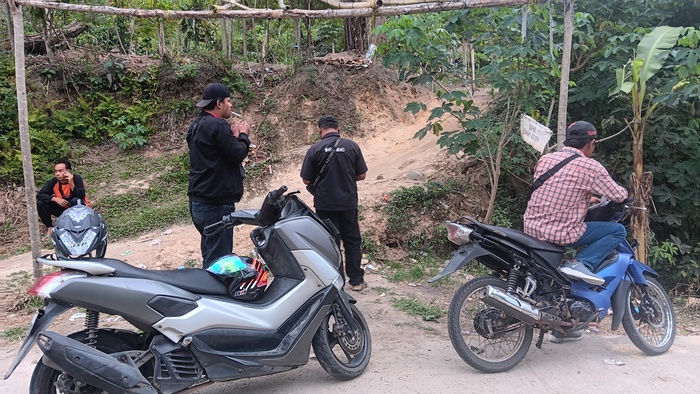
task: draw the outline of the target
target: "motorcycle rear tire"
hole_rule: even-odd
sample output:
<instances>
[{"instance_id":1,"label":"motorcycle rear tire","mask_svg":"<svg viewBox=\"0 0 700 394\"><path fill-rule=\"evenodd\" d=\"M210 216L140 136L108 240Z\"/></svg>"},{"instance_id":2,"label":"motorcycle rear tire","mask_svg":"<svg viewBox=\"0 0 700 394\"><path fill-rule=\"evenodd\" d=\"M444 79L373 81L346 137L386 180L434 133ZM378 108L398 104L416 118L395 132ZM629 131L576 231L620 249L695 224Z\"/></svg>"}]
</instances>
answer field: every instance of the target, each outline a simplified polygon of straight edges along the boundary
<instances>
[{"instance_id":1,"label":"motorcycle rear tire","mask_svg":"<svg viewBox=\"0 0 700 394\"><path fill-rule=\"evenodd\" d=\"M354 304L350 306L355 323L359 328L354 341L348 341L333 330L336 320L332 309L323 320L312 341L314 353L320 365L332 376L340 380L351 380L362 374L368 365L371 354L371 338L368 326L363 316ZM350 352L349 347L358 347Z\"/></svg>"},{"instance_id":2,"label":"motorcycle rear tire","mask_svg":"<svg viewBox=\"0 0 700 394\"><path fill-rule=\"evenodd\" d=\"M480 277L470 281L460 287L451 302L448 313L448 330L452 345L462 359L473 368L486 373L495 373L507 371L516 366L526 355L532 342L533 326L526 325L518 330L519 336L513 349L503 357L493 360L488 359L489 355L489 349L493 345L499 344L498 338L490 339L479 333L475 325L480 316L490 310L500 311L478 300L477 291L489 285L501 289L506 289L507 283L497 277ZM465 302L475 302L474 307L478 306L482 308L472 316L463 316ZM472 343L471 339L468 344L465 337L470 335L480 343ZM499 350L503 347L498 345L492 347ZM464 317L464 326L461 324Z\"/></svg>"},{"instance_id":3,"label":"motorcycle rear tire","mask_svg":"<svg viewBox=\"0 0 700 394\"><path fill-rule=\"evenodd\" d=\"M634 345L648 355L659 355L665 353L674 344L676 329L676 321L672 301L663 287L657 280L647 277L647 291L652 299L652 310L656 313L652 316L645 316L641 307L633 305L633 301L644 301L637 298L643 294L640 286L632 284L628 291L625 310L622 320L625 331ZM653 331L653 335L649 337L644 334L645 328ZM656 334L656 330L660 330L660 335Z\"/></svg>"},{"instance_id":4,"label":"motorcycle rear tire","mask_svg":"<svg viewBox=\"0 0 700 394\"><path fill-rule=\"evenodd\" d=\"M58 378L61 372L45 365L41 359L37 363L32 375L30 383L29 394L54 394L59 392L55 385ZM113 332L105 330L100 330L98 334L97 341L95 348L106 353L111 353L133 349L134 345L129 339ZM68 335L69 338L85 343L86 331L80 331Z\"/></svg>"}]
</instances>

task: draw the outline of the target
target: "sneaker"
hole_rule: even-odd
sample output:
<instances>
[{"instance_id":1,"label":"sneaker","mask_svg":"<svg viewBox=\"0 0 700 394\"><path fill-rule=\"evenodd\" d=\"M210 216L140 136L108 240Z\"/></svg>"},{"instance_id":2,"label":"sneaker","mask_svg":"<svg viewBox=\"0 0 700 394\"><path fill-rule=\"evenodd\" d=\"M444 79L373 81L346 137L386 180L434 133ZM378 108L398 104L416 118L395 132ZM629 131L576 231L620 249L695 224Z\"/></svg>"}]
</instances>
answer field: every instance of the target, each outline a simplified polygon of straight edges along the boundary
<instances>
[{"instance_id":1,"label":"sneaker","mask_svg":"<svg viewBox=\"0 0 700 394\"><path fill-rule=\"evenodd\" d=\"M556 331L552 331L549 337L549 343L561 343L580 340L582 337L582 333L579 331L572 331L567 333L563 333Z\"/></svg>"},{"instance_id":2,"label":"sneaker","mask_svg":"<svg viewBox=\"0 0 700 394\"><path fill-rule=\"evenodd\" d=\"M566 260L559 269L560 272L565 275L572 278L579 279L590 284L597 285L601 285L605 283L605 280L591 272L584 264L578 261L574 261Z\"/></svg>"},{"instance_id":3,"label":"sneaker","mask_svg":"<svg viewBox=\"0 0 700 394\"><path fill-rule=\"evenodd\" d=\"M361 291L368 287L368 284L364 281L359 284L355 285L351 285L351 289L354 291Z\"/></svg>"}]
</instances>

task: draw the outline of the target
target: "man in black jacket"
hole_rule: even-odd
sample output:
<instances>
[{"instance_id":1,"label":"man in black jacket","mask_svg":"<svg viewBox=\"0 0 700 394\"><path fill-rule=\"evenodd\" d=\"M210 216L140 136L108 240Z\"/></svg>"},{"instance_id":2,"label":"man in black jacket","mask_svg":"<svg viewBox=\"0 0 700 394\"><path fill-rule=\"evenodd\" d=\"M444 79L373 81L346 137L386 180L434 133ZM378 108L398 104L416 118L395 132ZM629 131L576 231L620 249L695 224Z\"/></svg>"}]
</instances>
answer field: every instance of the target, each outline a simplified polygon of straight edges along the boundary
<instances>
[{"instance_id":1,"label":"man in black jacket","mask_svg":"<svg viewBox=\"0 0 700 394\"><path fill-rule=\"evenodd\" d=\"M201 236L201 247L204 269L212 264L217 258L232 253L233 245L233 229L226 229L213 234L204 234L203 230L206 226L221 220L223 216L229 214L235 210L234 204L240 201L243 191L243 183L244 171L242 163L248 153L250 142L248 136L250 125L244 121L230 124L226 119L231 117L231 103L229 90L221 83L210 83L204 89L203 98L196 106L203 109L199 117L188 127L187 140L189 148L190 165L188 194L189 198L189 209L194 224Z\"/></svg>"},{"instance_id":2,"label":"man in black jacket","mask_svg":"<svg viewBox=\"0 0 700 394\"><path fill-rule=\"evenodd\" d=\"M338 119L334 116L322 116L318 122L321 140L315 143L308 151L303 162L300 174L305 185L315 185L314 204L317 215L323 219L329 219L340 233L336 240L339 247L341 239L345 253L345 269L352 291L363 291L367 286L364 277L364 271L361 267L361 236L358 219L358 203L357 182L365 179L368 169L359 146L352 140L340 137Z\"/></svg>"},{"instance_id":3,"label":"man in black jacket","mask_svg":"<svg viewBox=\"0 0 700 394\"><path fill-rule=\"evenodd\" d=\"M68 208L77 204L80 199L85 206L87 204L83 179L79 175L71 173L72 166L69 160L56 160L54 170L55 177L48 182L38 191L36 196L38 213L41 221L47 228L47 237L51 234L53 227L52 215L59 216Z\"/></svg>"}]
</instances>

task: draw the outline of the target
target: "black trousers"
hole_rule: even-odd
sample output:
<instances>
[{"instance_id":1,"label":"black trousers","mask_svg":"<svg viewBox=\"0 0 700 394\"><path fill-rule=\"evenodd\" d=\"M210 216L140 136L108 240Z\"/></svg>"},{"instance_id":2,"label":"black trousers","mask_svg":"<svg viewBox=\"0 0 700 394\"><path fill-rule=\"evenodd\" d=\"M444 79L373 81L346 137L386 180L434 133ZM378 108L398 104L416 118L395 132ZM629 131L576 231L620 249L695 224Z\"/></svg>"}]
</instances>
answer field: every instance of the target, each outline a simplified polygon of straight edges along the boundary
<instances>
[{"instance_id":1,"label":"black trousers","mask_svg":"<svg viewBox=\"0 0 700 394\"><path fill-rule=\"evenodd\" d=\"M317 210L316 213L322 219L329 219L334 225L340 233L336 238L336 242L340 248L340 241L342 240L343 246L345 253L345 265L344 270L348 278L348 283L352 286L363 283L364 279L364 271L361 267L361 236L358 219L358 209L341 211L329 211ZM341 265L341 273L344 271Z\"/></svg>"},{"instance_id":2,"label":"black trousers","mask_svg":"<svg viewBox=\"0 0 700 394\"><path fill-rule=\"evenodd\" d=\"M67 209L52 201L46 202L41 201L37 200L37 205L38 215L42 223L48 228L53 226L52 216L59 216ZM77 198L73 198L69 200L69 207L76 205L81 199Z\"/></svg>"},{"instance_id":3,"label":"black trousers","mask_svg":"<svg viewBox=\"0 0 700 394\"><path fill-rule=\"evenodd\" d=\"M224 215L228 215L235 211L235 207L233 203L229 204L206 204L194 201L189 201L189 208L193 223L201 237L200 246L203 258L203 268L207 268L215 262L218 258L232 253L234 232L233 228L229 228L213 233L205 234L203 229L207 226L221 221Z\"/></svg>"}]
</instances>

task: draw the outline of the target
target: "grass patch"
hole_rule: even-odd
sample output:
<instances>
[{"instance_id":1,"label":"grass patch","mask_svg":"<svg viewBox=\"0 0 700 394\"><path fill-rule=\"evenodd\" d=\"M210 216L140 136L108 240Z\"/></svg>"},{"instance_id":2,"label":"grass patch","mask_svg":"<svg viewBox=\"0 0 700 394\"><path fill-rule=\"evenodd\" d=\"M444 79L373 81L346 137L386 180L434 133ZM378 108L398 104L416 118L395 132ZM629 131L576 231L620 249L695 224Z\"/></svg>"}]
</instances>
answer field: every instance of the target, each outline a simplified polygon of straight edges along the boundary
<instances>
[{"instance_id":1,"label":"grass patch","mask_svg":"<svg viewBox=\"0 0 700 394\"><path fill-rule=\"evenodd\" d=\"M2 332L2 336L6 341L11 342L16 342L22 340L26 335L29 326L22 326L20 327L12 327L7 329Z\"/></svg>"},{"instance_id":2,"label":"grass patch","mask_svg":"<svg viewBox=\"0 0 700 394\"><path fill-rule=\"evenodd\" d=\"M136 236L142 233L184 222L189 220L187 185L189 170L189 155L185 153L165 155L153 158L129 154L101 163L81 168L94 207L103 217L109 230L111 239L119 239ZM144 188L129 185L129 180L139 180L148 185Z\"/></svg>"},{"instance_id":3,"label":"grass patch","mask_svg":"<svg viewBox=\"0 0 700 394\"><path fill-rule=\"evenodd\" d=\"M383 294L390 293L393 291L390 289L385 287L379 286L374 286L370 287L370 290L378 294Z\"/></svg>"},{"instance_id":4,"label":"grass patch","mask_svg":"<svg viewBox=\"0 0 700 394\"><path fill-rule=\"evenodd\" d=\"M392 299L392 305L397 309L410 315L420 317L426 321L437 321L447 313L440 308L423 304L417 300L413 299L402 298L396 299Z\"/></svg>"},{"instance_id":5,"label":"grass patch","mask_svg":"<svg viewBox=\"0 0 700 394\"><path fill-rule=\"evenodd\" d=\"M411 218L411 214L417 212L423 212L432 207L434 202L445 198L452 193L459 193L462 189L461 183L455 180L451 179L443 183L433 181L429 181L422 185L407 187L401 187L392 192L388 204L383 210L387 216L387 224L393 233L398 234L404 234L408 232L413 228L414 224Z\"/></svg>"},{"instance_id":6,"label":"grass patch","mask_svg":"<svg viewBox=\"0 0 700 394\"><path fill-rule=\"evenodd\" d=\"M186 268L199 268L201 262L195 259L189 259L185 261L186 262L182 265Z\"/></svg>"},{"instance_id":7,"label":"grass patch","mask_svg":"<svg viewBox=\"0 0 700 394\"><path fill-rule=\"evenodd\" d=\"M444 259L426 252L412 252L409 258L400 262L391 261L386 264L391 270L387 277L387 279L393 282L425 282L439 273L445 267Z\"/></svg>"}]
</instances>

